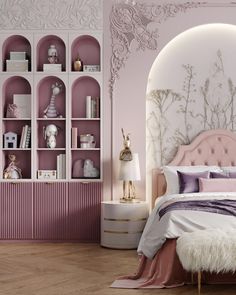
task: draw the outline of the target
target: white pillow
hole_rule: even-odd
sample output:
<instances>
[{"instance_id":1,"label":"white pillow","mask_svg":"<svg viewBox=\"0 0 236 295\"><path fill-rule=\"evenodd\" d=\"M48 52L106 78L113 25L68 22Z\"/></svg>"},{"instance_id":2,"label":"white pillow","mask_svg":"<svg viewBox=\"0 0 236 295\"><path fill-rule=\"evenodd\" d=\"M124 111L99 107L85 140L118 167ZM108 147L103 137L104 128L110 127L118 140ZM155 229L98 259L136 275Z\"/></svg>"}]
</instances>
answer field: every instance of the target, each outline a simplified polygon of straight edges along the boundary
<instances>
[{"instance_id":1,"label":"white pillow","mask_svg":"<svg viewBox=\"0 0 236 295\"><path fill-rule=\"evenodd\" d=\"M166 194L178 194L179 192L179 181L177 171L184 172L188 172L192 173L197 172L203 172L207 171L214 172L223 172L221 168L218 166L206 166L203 165L199 166L164 166L163 169L164 174L166 179L167 185Z\"/></svg>"},{"instance_id":2,"label":"white pillow","mask_svg":"<svg viewBox=\"0 0 236 295\"><path fill-rule=\"evenodd\" d=\"M232 172L236 172L236 166L229 166L225 167L221 167L221 168L223 171L224 172L227 174L227 173Z\"/></svg>"}]
</instances>

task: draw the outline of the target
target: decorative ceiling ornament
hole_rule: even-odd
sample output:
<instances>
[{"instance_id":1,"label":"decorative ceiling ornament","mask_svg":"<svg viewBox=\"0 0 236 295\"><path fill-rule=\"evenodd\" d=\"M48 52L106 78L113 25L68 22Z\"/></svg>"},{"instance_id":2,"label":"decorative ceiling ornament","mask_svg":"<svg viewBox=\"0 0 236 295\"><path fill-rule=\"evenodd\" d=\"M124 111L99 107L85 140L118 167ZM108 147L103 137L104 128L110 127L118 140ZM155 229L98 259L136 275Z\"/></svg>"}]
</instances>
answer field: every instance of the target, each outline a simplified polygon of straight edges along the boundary
<instances>
[{"instance_id":1,"label":"decorative ceiling ornament","mask_svg":"<svg viewBox=\"0 0 236 295\"><path fill-rule=\"evenodd\" d=\"M111 66L110 69L111 73L110 82L110 90L111 98L113 98L113 90L116 79L119 78L119 72L121 68L125 66L125 63L131 52L131 44L136 41L136 50L156 50L158 47L158 39L159 35L158 28L154 29L150 29L148 25L155 22L159 24L171 17L175 17L177 13L184 13L189 9L195 8L200 6L201 2L188 2L181 4L176 4L170 3L159 5L153 3L151 4L138 2L131 0L133 1L122 1L113 5L110 17L110 25L112 44Z\"/></svg>"},{"instance_id":2,"label":"decorative ceiling ornament","mask_svg":"<svg viewBox=\"0 0 236 295\"><path fill-rule=\"evenodd\" d=\"M23 29L53 29L57 30L68 29L87 29L102 30L102 0L50 0L51 1L45 0L0 0L0 30Z\"/></svg>"}]
</instances>

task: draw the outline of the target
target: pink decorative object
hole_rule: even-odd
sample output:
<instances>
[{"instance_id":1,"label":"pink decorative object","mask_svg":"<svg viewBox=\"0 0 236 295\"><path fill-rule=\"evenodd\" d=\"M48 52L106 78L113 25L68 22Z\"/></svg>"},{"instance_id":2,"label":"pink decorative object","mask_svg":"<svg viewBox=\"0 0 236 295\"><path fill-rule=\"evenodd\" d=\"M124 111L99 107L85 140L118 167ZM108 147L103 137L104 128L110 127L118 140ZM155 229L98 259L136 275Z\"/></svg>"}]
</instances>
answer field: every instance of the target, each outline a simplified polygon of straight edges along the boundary
<instances>
[{"instance_id":1,"label":"pink decorative object","mask_svg":"<svg viewBox=\"0 0 236 295\"><path fill-rule=\"evenodd\" d=\"M73 167L72 177L75 178L80 178L84 176L84 167L83 169L84 164L84 160L80 159L79 159L75 161Z\"/></svg>"},{"instance_id":2,"label":"pink decorative object","mask_svg":"<svg viewBox=\"0 0 236 295\"><path fill-rule=\"evenodd\" d=\"M19 118L19 110L16 104L8 104L7 108L6 117L9 118Z\"/></svg>"}]
</instances>

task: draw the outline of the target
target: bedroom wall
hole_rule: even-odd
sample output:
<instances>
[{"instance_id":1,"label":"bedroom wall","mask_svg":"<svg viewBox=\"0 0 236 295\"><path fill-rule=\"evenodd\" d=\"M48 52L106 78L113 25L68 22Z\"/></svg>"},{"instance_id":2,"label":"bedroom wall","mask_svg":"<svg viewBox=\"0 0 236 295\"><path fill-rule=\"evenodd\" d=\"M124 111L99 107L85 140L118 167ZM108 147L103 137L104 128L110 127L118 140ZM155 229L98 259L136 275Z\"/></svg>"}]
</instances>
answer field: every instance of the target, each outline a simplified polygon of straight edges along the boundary
<instances>
[{"instance_id":1,"label":"bedroom wall","mask_svg":"<svg viewBox=\"0 0 236 295\"><path fill-rule=\"evenodd\" d=\"M152 168L168 162L172 158L178 144L187 143L186 138L175 134L176 129L168 125L169 135L149 137L151 133L147 132L147 151L145 130L146 120L145 102L150 98L150 90L160 90L158 84L153 84L152 88L147 88L149 73L153 63L160 52L169 41L179 34L198 25L212 23L221 23L236 24L235 16L236 10L236 4L229 1L206 1L202 2L194 1L190 2L184 1L167 1L161 0L131 1L104 1L104 29L105 67L105 98L110 110L111 128L110 137L111 147L109 151L113 163L110 168L111 188L107 185L105 189L111 190L111 194L115 199L119 197L121 192L121 185L117 179L118 167L118 157L122 144L120 128L124 127L126 131L131 133L132 145L133 149L139 153L141 168L142 181L137 184L137 190L140 197L145 199L145 185L147 185L147 198L150 198L150 173ZM183 82L187 75L188 68L183 68L181 64L194 65L191 61L202 60L197 46L196 51L190 61L184 60L179 62L181 70L186 74L180 82L178 89L182 91ZM205 69L203 82L209 77L211 63L219 63L221 53L219 45L208 64L209 68ZM169 118L175 116L175 122L179 125L176 115L179 111L179 105L168 114ZM164 89L171 89L177 91L169 81L175 78L166 76L166 84ZM192 130L189 135L188 142L200 131L192 125ZM152 111L159 116L156 106L147 112L147 122ZM159 145L161 139L165 143L164 150L159 150L155 147ZM225 73L225 79L231 78L233 86L236 82L230 73ZM208 129L214 127L226 127L219 125L204 126L199 129ZM180 131L186 130L186 126L182 124ZM197 84L198 89L205 85ZM234 63L229 66L234 69ZM231 52L232 59L235 53ZM223 53L222 58L226 58ZM226 124L230 127L230 122Z\"/></svg>"}]
</instances>

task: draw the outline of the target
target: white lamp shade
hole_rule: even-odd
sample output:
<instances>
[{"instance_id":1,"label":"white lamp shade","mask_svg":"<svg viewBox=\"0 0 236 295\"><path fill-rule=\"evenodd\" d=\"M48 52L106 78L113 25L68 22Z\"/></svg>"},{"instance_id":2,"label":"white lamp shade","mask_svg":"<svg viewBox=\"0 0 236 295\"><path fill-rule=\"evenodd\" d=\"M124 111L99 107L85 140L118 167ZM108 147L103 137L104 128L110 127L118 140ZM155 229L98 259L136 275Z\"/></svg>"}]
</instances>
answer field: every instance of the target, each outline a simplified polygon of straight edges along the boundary
<instances>
[{"instance_id":1,"label":"white lamp shade","mask_svg":"<svg viewBox=\"0 0 236 295\"><path fill-rule=\"evenodd\" d=\"M132 156L132 160L130 161L124 161L120 160L119 179L119 180L130 181L140 180L141 179L140 174L139 158L137 153L133 153Z\"/></svg>"}]
</instances>

